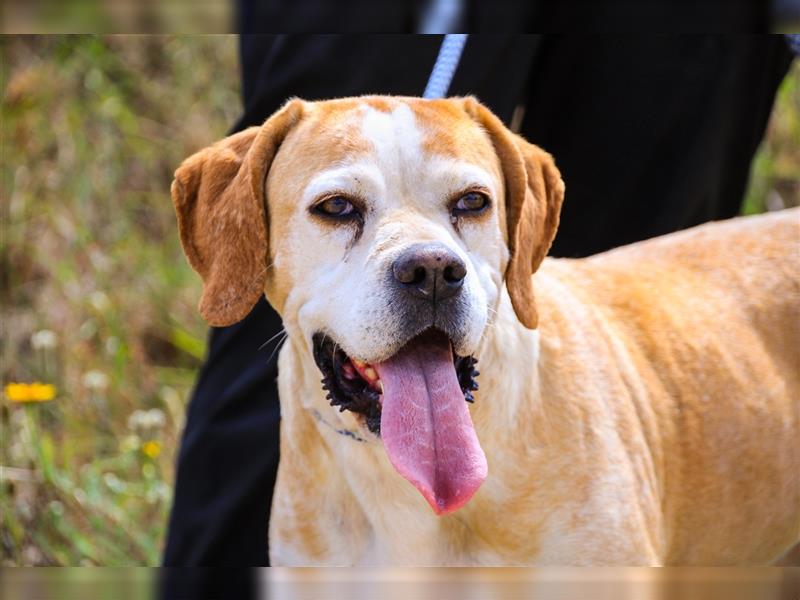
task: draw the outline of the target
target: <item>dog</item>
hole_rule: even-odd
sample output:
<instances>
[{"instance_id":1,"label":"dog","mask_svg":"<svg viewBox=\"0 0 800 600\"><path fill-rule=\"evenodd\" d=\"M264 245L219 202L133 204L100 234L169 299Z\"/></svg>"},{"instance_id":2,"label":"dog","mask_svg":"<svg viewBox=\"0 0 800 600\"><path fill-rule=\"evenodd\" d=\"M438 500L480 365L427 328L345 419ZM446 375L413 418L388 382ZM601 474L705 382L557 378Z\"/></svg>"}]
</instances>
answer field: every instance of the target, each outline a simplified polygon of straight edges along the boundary
<instances>
[{"instance_id":1,"label":"dog","mask_svg":"<svg viewBox=\"0 0 800 600\"><path fill-rule=\"evenodd\" d=\"M226 138L188 158L176 171L172 191L184 253L204 281L199 310L210 325L226 326L244 318L263 293L282 316L288 338L279 355L280 461L269 534L272 565L749 565L773 563L800 541L800 212L793 210L714 223L580 259L544 258L556 233L565 186L550 154L512 133L474 97L443 99L370 96L314 102L292 99L266 122Z\"/></svg>"}]
</instances>

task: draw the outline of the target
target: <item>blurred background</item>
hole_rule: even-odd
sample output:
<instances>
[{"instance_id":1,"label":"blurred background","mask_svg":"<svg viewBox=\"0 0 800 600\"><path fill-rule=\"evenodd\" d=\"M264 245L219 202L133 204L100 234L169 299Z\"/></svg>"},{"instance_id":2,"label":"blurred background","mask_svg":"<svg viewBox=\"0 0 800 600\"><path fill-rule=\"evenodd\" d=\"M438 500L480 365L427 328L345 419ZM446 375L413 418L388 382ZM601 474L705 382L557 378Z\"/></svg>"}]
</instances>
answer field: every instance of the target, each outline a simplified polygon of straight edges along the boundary
<instances>
[{"instance_id":1,"label":"blurred background","mask_svg":"<svg viewBox=\"0 0 800 600\"><path fill-rule=\"evenodd\" d=\"M195 309L202 287L181 252L169 191L173 170L186 156L225 135L240 113L237 39L232 36L6 36L0 42L2 61L2 118L0 124L2 236L0 240L2 312L0 372L4 391L0 411L0 553L3 565L96 565L123 566L158 565L171 497L174 455L178 446L187 398L204 353L207 329ZM780 90L766 137L755 160L742 213L754 213L800 205L800 61L796 61ZM265 363L274 346L263 347Z\"/></svg>"}]
</instances>

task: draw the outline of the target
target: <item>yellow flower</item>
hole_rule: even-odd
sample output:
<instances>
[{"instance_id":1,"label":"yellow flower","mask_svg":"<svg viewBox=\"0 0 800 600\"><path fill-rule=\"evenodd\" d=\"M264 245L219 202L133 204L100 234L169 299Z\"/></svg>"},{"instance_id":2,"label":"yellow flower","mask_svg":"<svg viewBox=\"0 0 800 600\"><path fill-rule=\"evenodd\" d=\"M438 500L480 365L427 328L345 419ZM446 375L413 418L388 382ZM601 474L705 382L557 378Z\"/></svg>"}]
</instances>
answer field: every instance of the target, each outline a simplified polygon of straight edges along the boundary
<instances>
[{"instance_id":1,"label":"yellow flower","mask_svg":"<svg viewBox=\"0 0 800 600\"><path fill-rule=\"evenodd\" d=\"M30 385L30 392L31 396L34 401L50 401L56 396L56 389L54 385L35 382Z\"/></svg>"},{"instance_id":2,"label":"yellow flower","mask_svg":"<svg viewBox=\"0 0 800 600\"><path fill-rule=\"evenodd\" d=\"M151 440L144 443L141 448L143 453L150 458L153 459L157 458L161 452L161 447L160 443L156 441Z\"/></svg>"},{"instance_id":3,"label":"yellow flower","mask_svg":"<svg viewBox=\"0 0 800 600\"><path fill-rule=\"evenodd\" d=\"M13 402L25 403L30 402L42 402L52 400L56 394L56 389L54 385L37 382L31 383L10 383L5 386L5 394L8 399Z\"/></svg>"}]
</instances>

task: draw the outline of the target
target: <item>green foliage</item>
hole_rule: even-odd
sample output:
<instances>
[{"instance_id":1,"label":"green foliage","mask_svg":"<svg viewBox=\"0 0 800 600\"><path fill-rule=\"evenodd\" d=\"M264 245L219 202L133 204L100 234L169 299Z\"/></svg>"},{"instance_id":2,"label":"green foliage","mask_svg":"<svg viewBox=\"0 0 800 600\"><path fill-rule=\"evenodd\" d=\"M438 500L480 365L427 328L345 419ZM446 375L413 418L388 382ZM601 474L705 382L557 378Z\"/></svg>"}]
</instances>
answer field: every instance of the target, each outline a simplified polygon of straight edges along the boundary
<instances>
[{"instance_id":1,"label":"green foliage","mask_svg":"<svg viewBox=\"0 0 800 600\"><path fill-rule=\"evenodd\" d=\"M779 89L767 132L751 167L750 181L741 210L742 214L755 214L769 210L777 210L788 207L800 205L800 60L795 60L788 75Z\"/></svg>"},{"instance_id":2,"label":"green foliage","mask_svg":"<svg viewBox=\"0 0 800 600\"><path fill-rule=\"evenodd\" d=\"M206 327L195 311L201 283L188 266L180 249L169 191L173 171L187 155L224 135L240 113L237 38L222 36L187 37L61 36L3 39L2 158L3 235L0 246L3 317L1 376L3 383L40 381L56 385L57 397L49 402L22 405L3 399L1 416L0 549L3 564L116 565L158 565L170 498L174 456L182 426L184 406L205 349Z\"/></svg>"}]
</instances>

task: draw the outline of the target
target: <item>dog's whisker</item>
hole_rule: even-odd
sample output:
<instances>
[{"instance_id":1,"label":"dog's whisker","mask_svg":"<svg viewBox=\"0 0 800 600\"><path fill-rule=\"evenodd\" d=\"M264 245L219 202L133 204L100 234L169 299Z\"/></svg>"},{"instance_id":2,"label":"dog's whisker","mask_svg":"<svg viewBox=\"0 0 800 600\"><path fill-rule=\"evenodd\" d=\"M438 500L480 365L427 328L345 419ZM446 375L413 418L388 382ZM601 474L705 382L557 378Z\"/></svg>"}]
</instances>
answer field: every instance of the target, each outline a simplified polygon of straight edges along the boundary
<instances>
[{"instance_id":1,"label":"dog's whisker","mask_svg":"<svg viewBox=\"0 0 800 600\"><path fill-rule=\"evenodd\" d=\"M281 328L278 332L262 344L258 349L259 351L261 350L268 345L268 344L281 335L286 333L286 332L285 328Z\"/></svg>"},{"instance_id":2,"label":"dog's whisker","mask_svg":"<svg viewBox=\"0 0 800 600\"><path fill-rule=\"evenodd\" d=\"M272 360L275 355L282 346L285 341L288 337L288 332L283 331L284 335L278 342L266 361L268 365Z\"/></svg>"}]
</instances>

